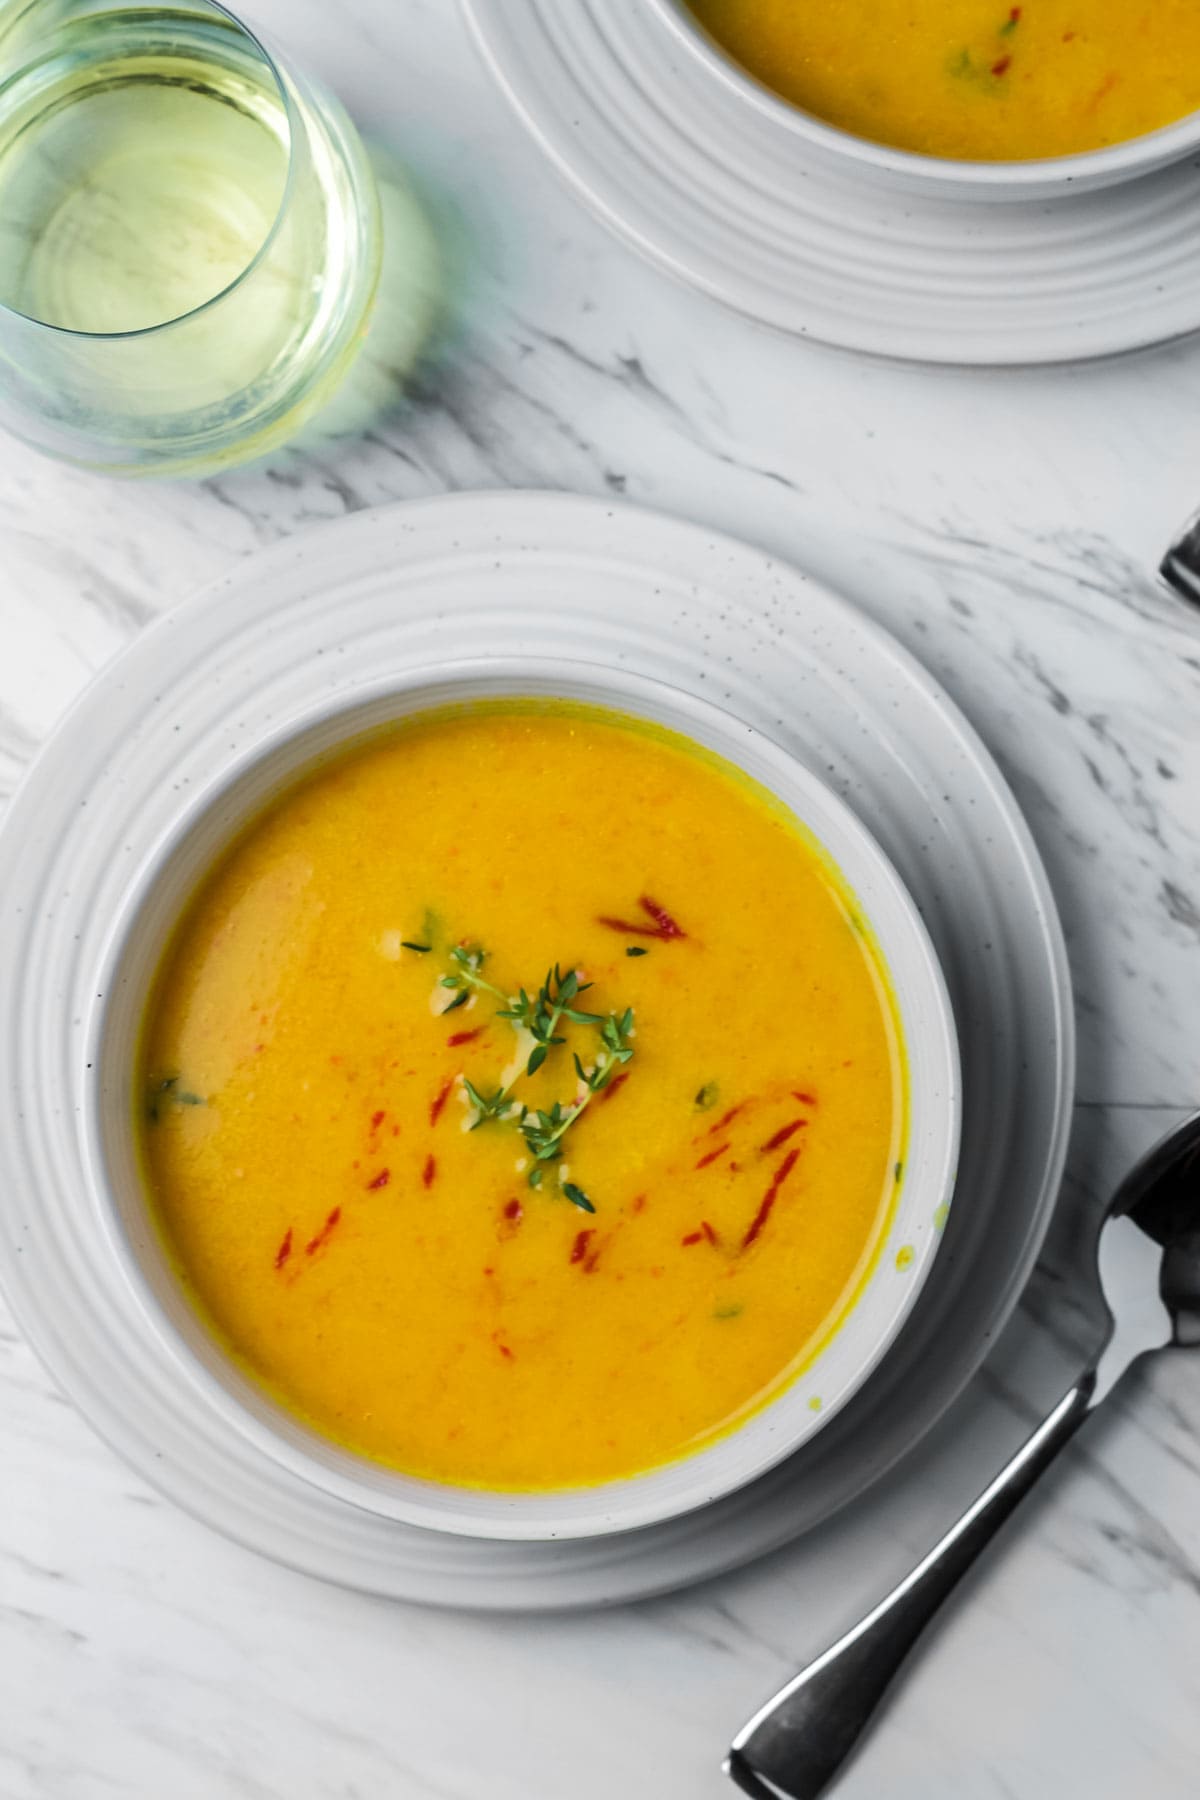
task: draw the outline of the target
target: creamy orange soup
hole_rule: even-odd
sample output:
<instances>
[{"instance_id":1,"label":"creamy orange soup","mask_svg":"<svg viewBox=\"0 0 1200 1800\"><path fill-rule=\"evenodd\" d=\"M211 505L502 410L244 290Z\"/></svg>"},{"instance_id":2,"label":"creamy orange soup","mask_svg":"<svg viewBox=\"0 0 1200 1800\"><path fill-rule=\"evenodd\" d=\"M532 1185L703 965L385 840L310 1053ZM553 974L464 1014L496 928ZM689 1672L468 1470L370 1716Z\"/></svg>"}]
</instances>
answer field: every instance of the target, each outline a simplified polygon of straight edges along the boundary
<instances>
[{"instance_id":1,"label":"creamy orange soup","mask_svg":"<svg viewBox=\"0 0 1200 1800\"><path fill-rule=\"evenodd\" d=\"M914 4L912 0L839 0L839 4L798 4L796 0L691 0L692 11L713 37L754 76L799 107L851 133L916 152L958 159L1023 160L1091 150L1146 134L1200 108L1200 5L1190 0L1029 0L1014 6L998 0L938 0L937 4Z\"/></svg>"},{"instance_id":2,"label":"creamy orange soup","mask_svg":"<svg viewBox=\"0 0 1200 1800\"><path fill-rule=\"evenodd\" d=\"M499 1489L550 1489L622 1476L670 1461L724 1433L792 1380L845 1315L880 1243L899 1180L906 1101L893 1008L877 954L831 866L776 802L725 764L668 733L592 709L519 703L416 721L321 769L249 828L198 894L170 946L149 1005L139 1078L147 1185L182 1281L231 1354L293 1412L344 1446L413 1474Z\"/></svg>"}]
</instances>

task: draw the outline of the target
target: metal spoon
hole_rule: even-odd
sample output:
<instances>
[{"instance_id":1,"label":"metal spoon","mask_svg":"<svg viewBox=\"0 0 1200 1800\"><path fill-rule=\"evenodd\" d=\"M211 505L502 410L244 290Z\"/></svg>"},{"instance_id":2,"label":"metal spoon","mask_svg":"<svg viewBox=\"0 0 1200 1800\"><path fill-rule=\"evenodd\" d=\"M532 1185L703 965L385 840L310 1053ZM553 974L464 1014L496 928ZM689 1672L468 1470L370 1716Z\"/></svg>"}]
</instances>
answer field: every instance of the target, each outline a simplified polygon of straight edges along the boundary
<instances>
[{"instance_id":1,"label":"metal spoon","mask_svg":"<svg viewBox=\"0 0 1200 1800\"><path fill-rule=\"evenodd\" d=\"M1190 520L1169 547L1159 566L1159 574L1162 580L1180 596L1194 605L1200 605L1200 515Z\"/></svg>"},{"instance_id":2,"label":"metal spoon","mask_svg":"<svg viewBox=\"0 0 1200 1800\"><path fill-rule=\"evenodd\" d=\"M1166 1136L1125 1178L1111 1202L1097 1244L1101 1284L1112 1325L1102 1355L1060 1401L1048 1418L926 1558L873 1611L789 1682L737 1735L724 1767L741 1790L762 1800L818 1800L853 1751L894 1676L930 1619L1046 1468L1127 1371L1144 1353L1171 1345L1200 1347L1200 1112Z\"/></svg>"}]
</instances>

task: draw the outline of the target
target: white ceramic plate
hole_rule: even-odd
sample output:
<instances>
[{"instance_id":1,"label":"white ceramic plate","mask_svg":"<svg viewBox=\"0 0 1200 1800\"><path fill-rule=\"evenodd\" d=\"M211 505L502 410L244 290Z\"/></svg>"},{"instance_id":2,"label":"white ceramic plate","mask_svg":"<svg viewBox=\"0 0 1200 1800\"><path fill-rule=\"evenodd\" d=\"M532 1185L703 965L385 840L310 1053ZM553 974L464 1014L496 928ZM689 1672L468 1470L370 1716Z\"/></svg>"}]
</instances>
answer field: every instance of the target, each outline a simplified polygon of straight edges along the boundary
<instances>
[{"instance_id":1,"label":"white ceramic plate","mask_svg":"<svg viewBox=\"0 0 1200 1800\"><path fill-rule=\"evenodd\" d=\"M1141 179L1095 192L1026 201L954 200L918 191L903 193L826 155L693 52L656 6L626 0L462 0L478 44L517 113L564 177L613 230L667 269L755 319L835 345L889 356L934 362L1002 364L1057 362L1107 355L1167 340L1200 329L1200 184L1194 157Z\"/></svg>"},{"instance_id":2,"label":"white ceramic plate","mask_svg":"<svg viewBox=\"0 0 1200 1800\"><path fill-rule=\"evenodd\" d=\"M0 834L0 993L0 1277L21 1326L80 1409L145 1477L192 1511L246 1544L309 1572L386 1594L478 1607L564 1607L628 1599L709 1575L777 1546L826 1516L889 1468L962 1390L1014 1305L1042 1241L1064 1158L1073 1066L1070 997L1062 939L1044 875L1016 805L987 754L937 685L886 635L799 572L733 540L631 508L559 495L462 495L359 515L266 551L147 632L82 698L36 763ZM551 656L631 668L714 700L776 740L849 802L899 869L929 928L955 1003L963 1068L963 1132L955 1207L929 1283L894 1348L862 1390L799 1455L714 1506L640 1531L553 1545L506 1543L419 1530L326 1495L234 1432L162 1344L124 1277L87 1178L80 1123L87 1080L87 1026L108 941L128 893L188 798L212 791L257 748L326 703L351 705L395 678L463 656Z\"/></svg>"},{"instance_id":3,"label":"white ceramic plate","mask_svg":"<svg viewBox=\"0 0 1200 1800\"><path fill-rule=\"evenodd\" d=\"M638 1528L695 1509L759 1476L829 1424L885 1354L915 1305L932 1268L952 1196L959 1140L960 1078L955 1029L945 985L923 922L898 878L858 819L810 770L712 702L621 668L539 657L443 662L436 671L379 672L373 693L359 693L351 707L317 683L306 719L228 771L215 796L193 796L140 879L131 882L99 979L88 1038L89 1102L84 1122L89 1187L108 1219L114 1250L161 1340L161 1353L179 1358L207 1404L267 1455L333 1496L408 1524L484 1537L541 1541ZM888 972L905 1049L909 1094L903 1171L887 1233L852 1310L798 1378L736 1429L693 1454L629 1479L545 1494L494 1493L409 1477L349 1453L287 1413L225 1355L188 1302L148 1216L134 1131L137 1048L147 995L174 926L200 880L250 821L318 759L387 723L466 700L528 695L573 699L653 720L720 754L768 789L833 860L859 913L869 922Z\"/></svg>"}]
</instances>

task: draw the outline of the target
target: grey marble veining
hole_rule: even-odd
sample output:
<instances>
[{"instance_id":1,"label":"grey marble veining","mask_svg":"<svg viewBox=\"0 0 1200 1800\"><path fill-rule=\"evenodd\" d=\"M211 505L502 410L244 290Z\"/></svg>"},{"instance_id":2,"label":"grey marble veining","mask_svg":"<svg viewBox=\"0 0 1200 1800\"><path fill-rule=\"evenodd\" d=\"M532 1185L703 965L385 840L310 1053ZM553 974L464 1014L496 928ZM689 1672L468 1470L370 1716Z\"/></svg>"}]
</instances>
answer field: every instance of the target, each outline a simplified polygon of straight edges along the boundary
<instances>
[{"instance_id":1,"label":"grey marble veining","mask_svg":"<svg viewBox=\"0 0 1200 1800\"><path fill-rule=\"evenodd\" d=\"M5 1800L480 1800L703 1800L728 1791L716 1768L729 1733L774 1684L900 1575L1067 1383L1100 1327L1086 1262L1090 1228L1121 1170L1200 1094L1200 624L1150 576L1166 540L1199 498L1200 343L1091 368L1001 375L892 368L793 343L729 315L637 262L576 207L507 114L442 0L349 0L334 22L322 0L264 0L257 9L299 58L332 80L377 141L410 164L439 221L455 279L437 344L403 390L378 337L357 376L374 416L330 421L263 465L198 484L112 485L0 443L0 802L84 682L161 611L253 550L322 518L448 489L526 485L622 496L734 531L801 563L852 597L925 661L977 725L1016 789L1046 859L1068 935L1080 1024L1079 1100L1066 1187L1046 1253L1022 1306L978 1381L898 1473L816 1534L754 1567L681 1595L603 1615L557 1620L445 1617L325 1588L252 1557L174 1511L123 1469L60 1398L0 1310L0 1795ZM1179 1356L1138 1375L1091 1426L932 1640L845 1783L846 1800L1194 1800L1200 1763L1200 1366Z\"/></svg>"}]
</instances>

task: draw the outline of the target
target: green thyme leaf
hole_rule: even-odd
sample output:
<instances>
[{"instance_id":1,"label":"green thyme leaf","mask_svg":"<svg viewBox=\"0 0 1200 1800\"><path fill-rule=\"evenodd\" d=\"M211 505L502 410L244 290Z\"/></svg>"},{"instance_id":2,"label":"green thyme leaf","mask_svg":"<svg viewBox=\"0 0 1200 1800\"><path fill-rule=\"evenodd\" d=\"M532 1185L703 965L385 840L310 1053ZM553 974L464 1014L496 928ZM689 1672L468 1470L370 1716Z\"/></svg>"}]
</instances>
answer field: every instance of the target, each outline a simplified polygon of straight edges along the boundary
<instances>
[{"instance_id":1,"label":"green thyme leaf","mask_svg":"<svg viewBox=\"0 0 1200 1800\"><path fill-rule=\"evenodd\" d=\"M720 1092L719 1084L714 1080L705 1083L696 1093L694 1103L696 1109L702 1111L710 1110L717 1102Z\"/></svg>"},{"instance_id":2,"label":"green thyme leaf","mask_svg":"<svg viewBox=\"0 0 1200 1800\"><path fill-rule=\"evenodd\" d=\"M563 1183L562 1191L565 1195L576 1207L590 1214L594 1214L595 1207L582 1189L572 1182Z\"/></svg>"},{"instance_id":3,"label":"green thyme leaf","mask_svg":"<svg viewBox=\"0 0 1200 1800\"><path fill-rule=\"evenodd\" d=\"M630 958L644 957L649 953L646 948L638 946L628 946L625 951L625 955Z\"/></svg>"}]
</instances>

